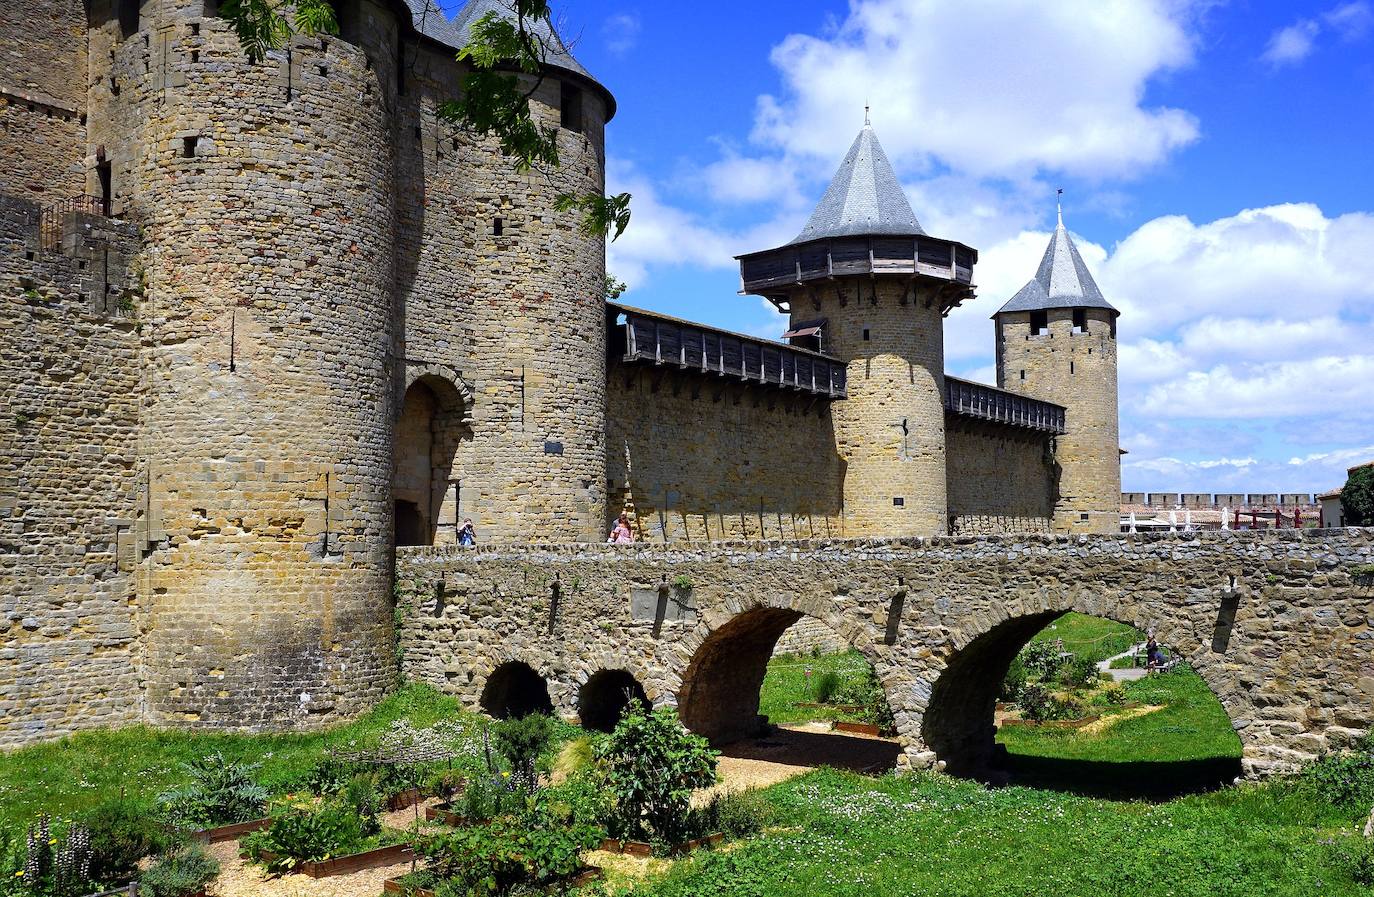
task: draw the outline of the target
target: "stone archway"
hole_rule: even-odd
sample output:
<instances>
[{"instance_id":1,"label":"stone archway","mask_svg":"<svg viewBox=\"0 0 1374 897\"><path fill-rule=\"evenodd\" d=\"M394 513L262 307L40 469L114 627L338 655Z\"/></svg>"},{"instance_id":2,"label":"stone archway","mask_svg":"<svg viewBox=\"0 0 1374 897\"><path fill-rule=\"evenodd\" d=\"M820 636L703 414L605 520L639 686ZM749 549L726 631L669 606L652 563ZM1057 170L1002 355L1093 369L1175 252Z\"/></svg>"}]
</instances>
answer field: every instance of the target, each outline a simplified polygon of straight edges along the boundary
<instances>
[{"instance_id":1,"label":"stone archway","mask_svg":"<svg viewBox=\"0 0 1374 897\"><path fill-rule=\"evenodd\" d=\"M462 491L463 475L467 465L466 452L472 441L471 393L456 376L434 366L415 366L407 370L407 386L401 402L394 442L393 498L395 509L395 538L397 546L454 544L465 512Z\"/></svg>"},{"instance_id":2,"label":"stone archway","mask_svg":"<svg viewBox=\"0 0 1374 897\"><path fill-rule=\"evenodd\" d=\"M629 672L623 669L609 670L596 671L578 690L578 715L584 728L610 733L619 721L626 708L635 705L646 709L651 705L643 685Z\"/></svg>"},{"instance_id":3,"label":"stone archway","mask_svg":"<svg viewBox=\"0 0 1374 897\"><path fill-rule=\"evenodd\" d=\"M554 709L549 693L547 681L532 667L522 661L510 661L497 666L486 680L479 702L484 711L497 719L522 718L532 713L552 714Z\"/></svg>"}]
</instances>

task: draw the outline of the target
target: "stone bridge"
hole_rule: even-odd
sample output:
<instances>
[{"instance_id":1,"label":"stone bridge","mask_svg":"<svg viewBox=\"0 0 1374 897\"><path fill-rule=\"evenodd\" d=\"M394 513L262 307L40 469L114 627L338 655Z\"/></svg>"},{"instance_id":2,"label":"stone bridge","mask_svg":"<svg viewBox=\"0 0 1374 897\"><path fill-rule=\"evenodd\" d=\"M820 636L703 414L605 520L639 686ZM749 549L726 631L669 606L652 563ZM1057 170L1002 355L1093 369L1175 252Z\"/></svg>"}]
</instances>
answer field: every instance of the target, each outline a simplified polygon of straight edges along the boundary
<instances>
[{"instance_id":1,"label":"stone bridge","mask_svg":"<svg viewBox=\"0 0 1374 897\"><path fill-rule=\"evenodd\" d=\"M772 648L785 629L806 615L826 623L872 661L894 712L907 766L942 766L955 773L978 773L992 757L996 692L1012 658L1031 636L1059 614L1072 610L1152 630L1197 670L1223 704L1242 742L1247 775L1288 768L1328 750L1346 746L1371 727L1374 685L1374 530L959 538L921 540L713 544L628 547L593 545L402 549L397 562L403 672L496 713L543 707L603 725L625 687L640 689L655 704L676 705L686 725L720 743L759 731L758 694Z\"/></svg>"}]
</instances>

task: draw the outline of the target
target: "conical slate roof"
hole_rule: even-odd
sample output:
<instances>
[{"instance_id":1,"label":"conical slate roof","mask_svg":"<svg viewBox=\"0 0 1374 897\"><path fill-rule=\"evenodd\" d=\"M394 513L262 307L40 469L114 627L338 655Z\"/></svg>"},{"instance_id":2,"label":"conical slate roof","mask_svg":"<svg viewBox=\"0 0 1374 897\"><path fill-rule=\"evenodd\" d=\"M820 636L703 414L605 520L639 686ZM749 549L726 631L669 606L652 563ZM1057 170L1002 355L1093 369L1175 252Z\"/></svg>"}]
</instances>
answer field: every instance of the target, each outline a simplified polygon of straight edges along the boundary
<instances>
[{"instance_id":1,"label":"conical slate roof","mask_svg":"<svg viewBox=\"0 0 1374 897\"><path fill-rule=\"evenodd\" d=\"M854 142L804 229L791 243L834 237L878 235L914 236L925 235L872 128L866 124Z\"/></svg>"},{"instance_id":2,"label":"conical slate roof","mask_svg":"<svg viewBox=\"0 0 1374 897\"><path fill-rule=\"evenodd\" d=\"M1035 277L1010 299L997 313L1037 311L1058 308L1096 307L1118 312L1104 297L1091 275L1063 222L1062 213Z\"/></svg>"}]
</instances>

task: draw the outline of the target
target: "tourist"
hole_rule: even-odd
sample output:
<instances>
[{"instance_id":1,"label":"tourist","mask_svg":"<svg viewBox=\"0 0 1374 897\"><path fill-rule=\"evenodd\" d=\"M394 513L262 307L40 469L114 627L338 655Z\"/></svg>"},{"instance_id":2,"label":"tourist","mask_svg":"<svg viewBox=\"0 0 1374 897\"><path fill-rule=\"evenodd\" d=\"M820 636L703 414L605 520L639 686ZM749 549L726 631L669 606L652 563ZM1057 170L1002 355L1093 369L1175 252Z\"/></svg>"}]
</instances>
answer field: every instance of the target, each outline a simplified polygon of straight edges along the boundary
<instances>
[{"instance_id":1,"label":"tourist","mask_svg":"<svg viewBox=\"0 0 1374 897\"><path fill-rule=\"evenodd\" d=\"M460 546L471 547L475 547L477 543L473 522L470 518L466 518L459 532L458 537L458 542Z\"/></svg>"},{"instance_id":2,"label":"tourist","mask_svg":"<svg viewBox=\"0 0 1374 897\"><path fill-rule=\"evenodd\" d=\"M608 544L633 544L635 540L627 513L622 512L618 519L616 524L607 540Z\"/></svg>"},{"instance_id":3,"label":"tourist","mask_svg":"<svg viewBox=\"0 0 1374 897\"><path fill-rule=\"evenodd\" d=\"M1147 669L1154 669L1163 665L1163 656L1160 648L1152 634L1148 639L1146 646L1147 664Z\"/></svg>"}]
</instances>

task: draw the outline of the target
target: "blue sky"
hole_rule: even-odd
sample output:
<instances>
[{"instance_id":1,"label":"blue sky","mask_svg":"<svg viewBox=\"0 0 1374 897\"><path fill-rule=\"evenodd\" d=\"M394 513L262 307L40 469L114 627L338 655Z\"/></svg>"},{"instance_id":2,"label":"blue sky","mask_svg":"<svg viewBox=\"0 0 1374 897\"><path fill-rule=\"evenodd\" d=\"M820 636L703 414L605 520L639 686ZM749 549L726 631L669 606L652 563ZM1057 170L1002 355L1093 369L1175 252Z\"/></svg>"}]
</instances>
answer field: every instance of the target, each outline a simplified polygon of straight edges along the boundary
<instances>
[{"instance_id":1,"label":"blue sky","mask_svg":"<svg viewBox=\"0 0 1374 897\"><path fill-rule=\"evenodd\" d=\"M1308 3L1247 0L816 0L670 3L569 0L554 6L578 58L616 94L621 110L608 130L609 188L635 193L632 228L611 248L610 269L631 284L627 302L762 335L779 336L781 321L758 298L738 296L735 254L783 243L799 230L863 121L864 104L926 230L980 248L979 298L951 316L946 329L947 370L987 381L993 377L992 312L1033 274L1053 224L1055 187L1064 187L1066 221L1105 294L1120 308L1123 487L1131 491L1321 491L1341 484L1345 467L1374 455L1374 22L1374 0Z\"/></svg>"}]
</instances>

